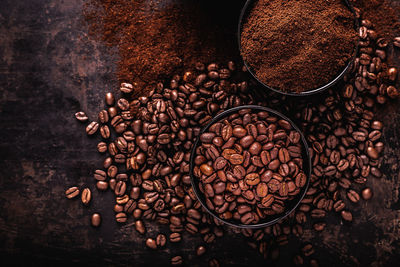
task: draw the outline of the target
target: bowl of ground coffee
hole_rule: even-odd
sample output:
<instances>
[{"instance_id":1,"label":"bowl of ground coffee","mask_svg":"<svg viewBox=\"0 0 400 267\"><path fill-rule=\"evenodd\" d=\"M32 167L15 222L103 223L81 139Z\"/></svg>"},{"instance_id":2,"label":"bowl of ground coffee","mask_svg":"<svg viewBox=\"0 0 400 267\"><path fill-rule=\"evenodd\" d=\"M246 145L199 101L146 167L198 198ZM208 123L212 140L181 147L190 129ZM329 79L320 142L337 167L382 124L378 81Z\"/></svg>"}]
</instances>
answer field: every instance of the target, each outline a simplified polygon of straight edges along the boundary
<instances>
[{"instance_id":1,"label":"bowl of ground coffee","mask_svg":"<svg viewBox=\"0 0 400 267\"><path fill-rule=\"evenodd\" d=\"M248 0L243 8L239 22L238 33L239 49L245 65L253 77L267 88L286 95L308 95L323 91L333 85L342 78L351 65L357 51L358 37L357 33L358 23L353 9L348 1L340 0L293 0L289 1L273 0Z\"/></svg>"},{"instance_id":2,"label":"bowl of ground coffee","mask_svg":"<svg viewBox=\"0 0 400 267\"><path fill-rule=\"evenodd\" d=\"M271 225L286 217L294 211L303 198L307 190L311 173L311 162L309 157L307 143L297 126L285 116L269 108L252 105L247 105L230 109L218 115L207 125L202 129L193 147L190 160L190 174L193 190L203 207L215 218L229 225L244 228L256 228Z\"/></svg>"}]
</instances>

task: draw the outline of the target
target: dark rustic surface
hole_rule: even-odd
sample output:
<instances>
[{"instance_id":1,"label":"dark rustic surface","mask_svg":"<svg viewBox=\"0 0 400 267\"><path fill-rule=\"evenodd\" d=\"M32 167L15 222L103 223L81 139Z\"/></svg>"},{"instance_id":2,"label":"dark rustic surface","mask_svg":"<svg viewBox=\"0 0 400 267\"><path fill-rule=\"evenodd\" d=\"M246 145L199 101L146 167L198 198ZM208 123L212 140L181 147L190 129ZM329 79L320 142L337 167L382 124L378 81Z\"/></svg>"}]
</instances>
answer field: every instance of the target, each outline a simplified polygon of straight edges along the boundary
<instances>
[{"instance_id":1,"label":"dark rustic surface","mask_svg":"<svg viewBox=\"0 0 400 267\"><path fill-rule=\"evenodd\" d=\"M85 110L92 119L102 107L105 91L116 91L114 54L89 38L81 16L82 0L28 0L20 1L2 0L0 10L0 252L2 262L18 264L59 263L123 265L140 266L148 264L159 265L168 265L171 255L182 254L185 260L193 265L203 265L212 257L216 257L225 265L259 265L264 261L256 252L247 246L240 235L229 234L207 249L208 253L200 258L194 256L195 244L199 244L200 238L186 236L181 244L168 245L168 249L153 252L144 247L144 239L130 225L118 226L113 217L111 193L99 193L94 187L92 172L103 161L96 151L96 138L88 138L84 132L84 125L76 121L73 115L76 111ZM368 184L374 189L374 199L353 206L355 221L350 225L342 225L338 217L334 216L328 219L332 222L322 234L316 234L312 231L305 232L305 240L312 240L316 245L316 257L322 265L396 266L400 260L400 165L400 107L397 101L379 108L379 116L386 124L383 140L386 144L383 167L385 178L368 180ZM87 186L92 189L94 200L87 209L78 200L66 201L64 194L65 189L72 185ZM90 213L100 211L103 217L102 227L95 229L89 226ZM298 249L298 242L294 241L288 247L287 255L293 255ZM149 235L153 237L160 227L148 223ZM285 264L289 258L285 256L280 263ZM391 57L399 59L399 51Z\"/></svg>"}]
</instances>

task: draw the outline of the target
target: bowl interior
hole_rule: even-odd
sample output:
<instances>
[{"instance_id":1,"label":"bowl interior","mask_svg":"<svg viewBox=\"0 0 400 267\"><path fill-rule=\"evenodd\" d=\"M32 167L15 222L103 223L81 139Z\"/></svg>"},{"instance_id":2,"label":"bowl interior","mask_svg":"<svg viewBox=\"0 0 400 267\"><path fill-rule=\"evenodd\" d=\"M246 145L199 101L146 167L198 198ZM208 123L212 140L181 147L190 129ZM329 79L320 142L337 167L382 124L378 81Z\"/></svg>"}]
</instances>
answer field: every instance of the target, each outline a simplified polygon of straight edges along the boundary
<instances>
[{"instance_id":1,"label":"bowl interior","mask_svg":"<svg viewBox=\"0 0 400 267\"><path fill-rule=\"evenodd\" d=\"M316 94L322 92L336 84L340 80L342 79L344 75L348 72L352 65L357 54L359 46L358 41L354 49L352 58L350 59L348 63L340 73L333 77L331 81L326 84L319 87L298 93L294 92L286 92L270 86L259 80L250 66L241 56L244 64L246 68L253 78L264 87L270 90L284 95L293 96L304 96ZM238 45L240 56L241 54L241 36L242 26L257 0L247 0L245 4L242 9L239 19L237 34L238 38ZM343 0L346 5L354 15L354 27L356 31L359 27L359 21L356 17L355 11L351 3L347 0Z\"/></svg>"},{"instance_id":2,"label":"bowl interior","mask_svg":"<svg viewBox=\"0 0 400 267\"><path fill-rule=\"evenodd\" d=\"M236 227L245 228L257 228L264 227L275 224L275 223L284 218L294 211L306 194L309 184L311 173L311 162L308 150L308 145L303 135L300 130L290 119L278 112L269 108L255 105L244 105L227 110L221 113L211 120L201 131L195 142L191 153L190 162L190 175L192 186L196 196L202 205L212 216L226 224ZM285 202L286 208L285 212L277 215L268 216L264 219L261 219L259 223L246 225L234 220L226 220L219 217L216 212L209 209L206 204L206 199L199 187L199 179L193 174L194 164L194 159L196 155L196 149L200 144L200 135L208 130L211 125L232 114L237 112L242 109L251 109L254 111L265 111L289 122L295 130L299 132L301 137L302 147L303 169L304 172L307 176L307 180L306 184L294 198L294 199Z\"/></svg>"}]
</instances>

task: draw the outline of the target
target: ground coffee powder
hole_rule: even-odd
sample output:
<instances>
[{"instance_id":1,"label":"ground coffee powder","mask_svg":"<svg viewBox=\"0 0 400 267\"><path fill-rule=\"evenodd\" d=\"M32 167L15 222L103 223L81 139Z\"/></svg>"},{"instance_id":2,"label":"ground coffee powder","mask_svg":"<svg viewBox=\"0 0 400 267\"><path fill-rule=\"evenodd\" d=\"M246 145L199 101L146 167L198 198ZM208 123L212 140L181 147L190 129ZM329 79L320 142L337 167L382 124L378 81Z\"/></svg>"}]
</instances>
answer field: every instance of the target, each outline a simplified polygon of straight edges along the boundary
<instances>
[{"instance_id":1,"label":"ground coffee powder","mask_svg":"<svg viewBox=\"0 0 400 267\"><path fill-rule=\"evenodd\" d=\"M244 23L241 35L241 54L260 81L274 88L284 91L301 92L317 88L327 83L340 73L352 57L357 38L354 28L354 16L341 0L319 0L315 1L301 0L290 1L272 0L260 0L255 3Z\"/></svg>"},{"instance_id":2,"label":"ground coffee powder","mask_svg":"<svg viewBox=\"0 0 400 267\"><path fill-rule=\"evenodd\" d=\"M90 34L105 42L108 46L117 47L119 54L117 74L119 81L132 83L135 87L133 91L136 96L146 95L149 90L149 83L155 80L163 80L184 69L187 70L199 61L207 62L211 59L226 62L239 56L237 51L236 34L237 19L244 0L237 1L223 0L216 1L210 0L105 0L87 0L84 10L84 15L89 27ZM232 11L226 13L226 8L228 4Z\"/></svg>"}]
</instances>

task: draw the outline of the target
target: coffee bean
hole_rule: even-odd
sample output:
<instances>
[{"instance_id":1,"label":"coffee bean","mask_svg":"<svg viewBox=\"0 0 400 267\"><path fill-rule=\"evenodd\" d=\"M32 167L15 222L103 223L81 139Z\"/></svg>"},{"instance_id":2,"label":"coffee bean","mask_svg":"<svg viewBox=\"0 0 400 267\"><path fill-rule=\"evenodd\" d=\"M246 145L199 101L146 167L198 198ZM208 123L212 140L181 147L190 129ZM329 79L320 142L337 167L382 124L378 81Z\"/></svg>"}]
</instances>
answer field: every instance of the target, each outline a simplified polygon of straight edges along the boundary
<instances>
[{"instance_id":1,"label":"coffee bean","mask_svg":"<svg viewBox=\"0 0 400 267\"><path fill-rule=\"evenodd\" d=\"M98 213L93 213L91 217L91 224L93 227L97 227L100 226L101 222L101 215Z\"/></svg>"},{"instance_id":2,"label":"coffee bean","mask_svg":"<svg viewBox=\"0 0 400 267\"><path fill-rule=\"evenodd\" d=\"M107 105L111 106L114 105L115 99L113 94L111 93L107 93L105 97L105 101Z\"/></svg>"},{"instance_id":3,"label":"coffee bean","mask_svg":"<svg viewBox=\"0 0 400 267\"><path fill-rule=\"evenodd\" d=\"M86 128L86 132L88 135L92 135L96 133L99 127L99 124L98 123L93 121L93 122L90 123Z\"/></svg>"},{"instance_id":4,"label":"coffee bean","mask_svg":"<svg viewBox=\"0 0 400 267\"><path fill-rule=\"evenodd\" d=\"M217 259L211 259L209 262L209 267L219 267L220 265Z\"/></svg>"},{"instance_id":5,"label":"coffee bean","mask_svg":"<svg viewBox=\"0 0 400 267\"><path fill-rule=\"evenodd\" d=\"M196 254L197 256L201 256L201 255L205 254L206 250L207 249L203 246L198 246L196 250Z\"/></svg>"},{"instance_id":6,"label":"coffee bean","mask_svg":"<svg viewBox=\"0 0 400 267\"><path fill-rule=\"evenodd\" d=\"M155 240L150 238L149 237L146 241L146 246L151 249L156 250L157 248L157 244Z\"/></svg>"},{"instance_id":7,"label":"coffee bean","mask_svg":"<svg viewBox=\"0 0 400 267\"><path fill-rule=\"evenodd\" d=\"M179 242L181 241L181 237L180 233L172 233L169 238L171 242L175 242L173 243Z\"/></svg>"},{"instance_id":8,"label":"coffee bean","mask_svg":"<svg viewBox=\"0 0 400 267\"><path fill-rule=\"evenodd\" d=\"M96 185L96 186L99 190L104 191L108 189L108 183L104 181L101 181L101 180L97 182Z\"/></svg>"},{"instance_id":9,"label":"coffee bean","mask_svg":"<svg viewBox=\"0 0 400 267\"><path fill-rule=\"evenodd\" d=\"M120 90L122 92L128 94L132 92L134 88L132 84L128 83L121 83Z\"/></svg>"},{"instance_id":10,"label":"coffee bean","mask_svg":"<svg viewBox=\"0 0 400 267\"><path fill-rule=\"evenodd\" d=\"M101 111L100 111L98 115L99 121L103 124L107 123L109 120L109 116L107 110L103 110Z\"/></svg>"},{"instance_id":11,"label":"coffee bean","mask_svg":"<svg viewBox=\"0 0 400 267\"><path fill-rule=\"evenodd\" d=\"M352 217L352 213L349 211L343 210L341 211L341 215L343 219L343 220L351 222L353 218Z\"/></svg>"},{"instance_id":12,"label":"coffee bean","mask_svg":"<svg viewBox=\"0 0 400 267\"><path fill-rule=\"evenodd\" d=\"M72 187L68 189L67 189L65 193L66 197L69 199L75 198L75 197L79 195L80 191L79 191L78 187Z\"/></svg>"},{"instance_id":13,"label":"coffee bean","mask_svg":"<svg viewBox=\"0 0 400 267\"><path fill-rule=\"evenodd\" d=\"M171 258L171 265L181 265L183 264L183 260L181 256L173 256L175 257Z\"/></svg>"},{"instance_id":14,"label":"coffee bean","mask_svg":"<svg viewBox=\"0 0 400 267\"><path fill-rule=\"evenodd\" d=\"M118 213L115 216L117 222L120 223L125 223L127 221L127 217L126 213L122 212Z\"/></svg>"},{"instance_id":15,"label":"coffee bean","mask_svg":"<svg viewBox=\"0 0 400 267\"><path fill-rule=\"evenodd\" d=\"M117 104L120 109L121 110L125 111L129 109L129 104L128 100L124 99L125 98L120 98L117 102Z\"/></svg>"},{"instance_id":16,"label":"coffee bean","mask_svg":"<svg viewBox=\"0 0 400 267\"><path fill-rule=\"evenodd\" d=\"M106 179L106 172L105 172L102 170L96 170L94 174L94 178L98 181L105 181Z\"/></svg>"},{"instance_id":17,"label":"coffee bean","mask_svg":"<svg viewBox=\"0 0 400 267\"><path fill-rule=\"evenodd\" d=\"M106 152L108 148L107 149L107 144L104 142L99 142L97 146L97 149L99 153L104 153Z\"/></svg>"},{"instance_id":18,"label":"coffee bean","mask_svg":"<svg viewBox=\"0 0 400 267\"><path fill-rule=\"evenodd\" d=\"M87 115L82 111L75 113L75 118L80 121L82 122L86 122L88 119Z\"/></svg>"},{"instance_id":19,"label":"coffee bean","mask_svg":"<svg viewBox=\"0 0 400 267\"><path fill-rule=\"evenodd\" d=\"M86 189L83 189L81 196L81 200L84 205L88 205L91 199L91 192L89 188L84 188Z\"/></svg>"},{"instance_id":20,"label":"coffee bean","mask_svg":"<svg viewBox=\"0 0 400 267\"><path fill-rule=\"evenodd\" d=\"M164 247L166 243L166 236L163 234L158 234L156 238L156 243L158 247Z\"/></svg>"},{"instance_id":21,"label":"coffee bean","mask_svg":"<svg viewBox=\"0 0 400 267\"><path fill-rule=\"evenodd\" d=\"M347 196L348 198L351 202L356 203L358 202L360 198L359 194L355 191L351 189L349 191L348 189Z\"/></svg>"},{"instance_id":22,"label":"coffee bean","mask_svg":"<svg viewBox=\"0 0 400 267\"><path fill-rule=\"evenodd\" d=\"M366 200L368 200L372 198L373 194L371 189L367 187L368 188L364 188L362 191L362 195L361 193L363 199Z\"/></svg>"}]
</instances>

